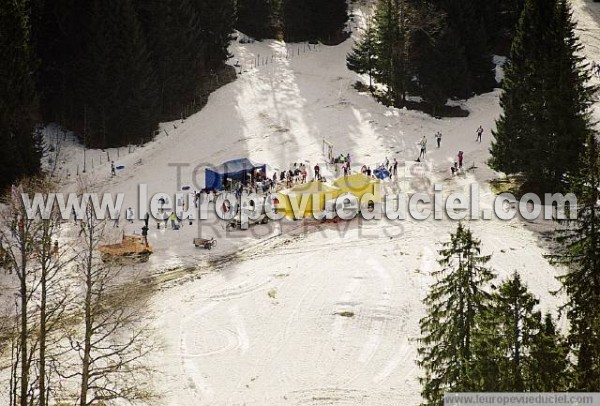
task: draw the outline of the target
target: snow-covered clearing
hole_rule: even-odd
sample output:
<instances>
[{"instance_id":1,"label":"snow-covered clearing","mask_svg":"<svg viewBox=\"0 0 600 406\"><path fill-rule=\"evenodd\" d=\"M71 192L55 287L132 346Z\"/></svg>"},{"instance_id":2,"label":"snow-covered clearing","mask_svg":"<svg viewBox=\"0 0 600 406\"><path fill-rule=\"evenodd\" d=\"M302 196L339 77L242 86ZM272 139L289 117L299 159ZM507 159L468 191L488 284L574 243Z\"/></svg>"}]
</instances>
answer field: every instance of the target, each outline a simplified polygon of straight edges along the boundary
<instances>
[{"instance_id":1,"label":"snow-covered clearing","mask_svg":"<svg viewBox=\"0 0 600 406\"><path fill-rule=\"evenodd\" d=\"M167 405L392 405L415 406L420 402L415 339L419 336L418 322L425 312L421 301L432 281L430 274L436 267L438 242L446 240L457 224L449 220L409 221L394 222L375 221L324 227L303 233L295 223L278 226L256 226L254 233L237 231L225 237L220 226L199 230L196 225L177 231L151 228L149 239L156 250L149 263L139 266L149 275L184 272L192 276L169 284L154 299L155 326L164 343L164 351L154 355L157 369L162 372L157 383ZM180 185L202 184L203 170L194 171L194 167L244 157L268 163L272 169L286 169L295 162L323 163L322 138L334 143L336 154L350 152L355 171L364 163L373 167L387 158L412 161L418 156L417 143L424 134L429 140L427 159L433 166L435 180L442 181L448 190L460 190L477 181L482 187L481 207L490 207L493 196L486 181L496 177L484 164L489 155L490 133L499 114L498 91L473 98L462 104L472 113L466 118L436 120L422 113L388 108L351 88L357 77L345 68L345 57L351 47L351 40L335 47L288 44L267 41L253 44L233 44L231 50L243 71L237 80L213 93L205 109L182 122L165 123L163 132L154 142L131 151L120 149L118 161L126 168L111 180L109 164L101 151L87 151L88 159L96 159L93 170L88 162L88 175L106 191L127 193L126 206L137 207L137 184L146 183L150 192L176 193ZM491 264L501 279L517 270L541 302L541 310L552 310L563 300L547 293L558 288L555 277L560 271L549 265L543 256L546 250L533 226L517 220L509 222L476 221L468 224L482 241L485 254L494 253ZM600 4L579 0L573 2L587 58L600 61ZM81 149L67 144L58 174L74 176L81 161ZM464 177L451 179L448 170L459 150L465 151L466 167L477 166ZM195 249L190 242L197 234L219 236L219 244L213 252ZM443 133L442 147L435 150L433 135L438 130ZM480 124L486 129L481 144L475 142L475 131ZM174 164L190 164L183 169L179 186ZM223 261L224 255L240 251L232 261ZM208 266L208 260L220 258L218 265ZM124 225L130 232L142 225ZM343 317L340 312L353 312L353 317ZM263 60L258 68L252 67L257 59Z\"/></svg>"}]
</instances>

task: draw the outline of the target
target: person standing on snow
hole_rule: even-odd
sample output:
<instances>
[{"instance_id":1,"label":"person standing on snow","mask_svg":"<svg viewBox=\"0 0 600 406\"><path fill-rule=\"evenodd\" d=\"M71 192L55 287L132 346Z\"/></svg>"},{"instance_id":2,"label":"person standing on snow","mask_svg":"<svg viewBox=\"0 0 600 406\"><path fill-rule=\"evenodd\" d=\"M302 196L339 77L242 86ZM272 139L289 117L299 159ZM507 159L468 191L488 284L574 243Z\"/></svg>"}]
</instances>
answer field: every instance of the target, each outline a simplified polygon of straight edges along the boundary
<instances>
[{"instance_id":1,"label":"person standing on snow","mask_svg":"<svg viewBox=\"0 0 600 406\"><path fill-rule=\"evenodd\" d=\"M460 169L462 169L463 165L463 160L464 158L463 151L459 151L458 154L458 164Z\"/></svg>"},{"instance_id":2,"label":"person standing on snow","mask_svg":"<svg viewBox=\"0 0 600 406\"><path fill-rule=\"evenodd\" d=\"M484 130L483 130L482 126L478 126L480 127L477 130L477 135L476 142L482 142L482 135Z\"/></svg>"},{"instance_id":3,"label":"person standing on snow","mask_svg":"<svg viewBox=\"0 0 600 406\"><path fill-rule=\"evenodd\" d=\"M114 161L111 161L111 175L112 177L116 176L116 170L115 166Z\"/></svg>"},{"instance_id":4,"label":"person standing on snow","mask_svg":"<svg viewBox=\"0 0 600 406\"><path fill-rule=\"evenodd\" d=\"M426 136L423 136L420 142L419 141L420 149L419 160L421 157L421 155L424 159L426 152L427 140Z\"/></svg>"},{"instance_id":5,"label":"person standing on snow","mask_svg":"<svg viewBox=\"0 0 600 406\"><path fill-rule=\"evenodd\" d=\"M435 136L437 143L437 148L439 149L441 147L442 133L438 131L435 135Z\"/></svg>"},{"instance_id":6,"label":"person standing on snow","mask_svg":"<svg viewBox=\"0 0 600 406\"><path fill-rule=\"evenodd\" d=\"M315 180L320 180L320 168L318 164L316 164L314 168L315 178Z\"/></svg>"}]
</instances>

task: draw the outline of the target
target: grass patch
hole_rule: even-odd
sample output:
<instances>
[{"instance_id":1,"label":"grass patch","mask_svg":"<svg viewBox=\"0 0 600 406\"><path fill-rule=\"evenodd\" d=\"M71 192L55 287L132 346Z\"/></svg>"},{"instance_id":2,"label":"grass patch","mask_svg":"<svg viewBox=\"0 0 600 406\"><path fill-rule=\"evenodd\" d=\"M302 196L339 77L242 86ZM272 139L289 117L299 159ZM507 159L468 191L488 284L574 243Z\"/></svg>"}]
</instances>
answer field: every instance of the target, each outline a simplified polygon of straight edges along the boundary
<instances>
[{"instance_id":1,"label":"grass patch","mask_svg":"<svg viewBox=\"0 0 600 406\"><path fill-rule=\"evenodd\" d=\"M499 195L503 193L510 193L514 195L518 200L523 194L523 186L524 182L521 177L513 176L508 177L500 179L495 179L490 181L490 185L491 189L494 194Z\"/></svg>"}]
</instances>

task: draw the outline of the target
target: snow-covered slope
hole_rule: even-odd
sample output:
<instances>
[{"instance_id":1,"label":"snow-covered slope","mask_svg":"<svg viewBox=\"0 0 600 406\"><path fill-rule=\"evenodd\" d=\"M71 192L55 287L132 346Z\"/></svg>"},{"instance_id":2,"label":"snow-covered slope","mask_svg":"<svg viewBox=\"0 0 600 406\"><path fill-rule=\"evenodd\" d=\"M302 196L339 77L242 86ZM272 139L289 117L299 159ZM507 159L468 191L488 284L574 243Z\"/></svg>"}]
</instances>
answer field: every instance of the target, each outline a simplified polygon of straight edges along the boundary
<instances>
[{"instance_id":1,"label":"snow-covered slope","mask_svg":"<svg viewBox=\"0 0 600 406\"><path fill-rule=\"evenodd\" d=\"M156 366L162 373L156 384L164 393L164 405L294 405L315 404L416 406L420 402L419 371L415 363L419 319L424 315L423 298L431 282L431 271L437 267L436 251L456 225L453 221L352 222L338 229L332 227L280 236L278 227L259 229L254 234L239 232L225 236L219 226L203 228L185 226L181 231L151 229L150 241L157 248L145 271L154 275L168 269L196 267L203 278L161 291L154 300L157 330L164 340L164 351L155 355ZM177 192L181 185L203 184L201 167L244 156L267 163L274 169L287 169L293 162L323 163L322 138L334 143L335 153L351 153L355 169L364 164L375 166L386 158L412 161L418 156L417 143L424 134L430 139L427 159L433 166L433 179L443 182L447 189L460 190L472 182L482 183L482 207L489 207L493 196L484 182L495 175L485 167L493 124L500 113L498 91L473 98L463 104L472 113L466 118L438 120L418 112L388 108L351 88L358 77L345 68L345 57L351 47L351 40L335 47L297 45L268 42L232 45L232 63L239 62L240 78L213 93L205 109L182 122L165 123L158 139L144 147L120 150L116 160L127 167L112 180L104 151L89 151L87 177L108 191L127 193L126 205L136 207L137 184L146 182L150 192ZM540 297L542 310L553 310L563 299L547 294L558 287L555 277L559 272L544 260L545 250L536 232L520 221L493 221L468 223L482 241L485 254L494 253L491 264L501 279L518 270L536 296ZM588 0L575 0L574 7L587 57L600 61L600 5ZM75 175L82 155L78 148L69 144L57 173ZM467 166L477 166L464 178L449 178L448 169L460 149L465 152ZM196 234L222 236L215 251L195 250L190 241ZM207 260L238 250L236 258L217 267L218 272L207 272ZM433 149L433 133L443 132L442 148ZM475 143L475 131L480 124L485 128L483 143ZM186 163L179 186L174 164ZM289 223L282 226L285 232L299 226ZM139 223L125 226L128 230L139 229ZM340 312L353 312L353 317L341 317Z\"/></svg>"}]
</instances>

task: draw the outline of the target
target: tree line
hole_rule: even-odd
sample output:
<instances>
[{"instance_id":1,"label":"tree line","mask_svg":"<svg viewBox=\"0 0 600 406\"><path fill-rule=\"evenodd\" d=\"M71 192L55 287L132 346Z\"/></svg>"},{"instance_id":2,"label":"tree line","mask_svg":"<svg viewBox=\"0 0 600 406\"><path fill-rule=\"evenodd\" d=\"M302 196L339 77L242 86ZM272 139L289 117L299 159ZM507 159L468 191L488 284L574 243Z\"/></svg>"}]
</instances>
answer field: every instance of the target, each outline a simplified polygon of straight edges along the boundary
<instances>
[{"instance_id":1,"label":"tree line","mask_svg":"<svg viewBox=\"0 0 600 406\"><path fill-rule=\"evenodd\" d=\"M237 28L242 32L256 39L273 38L282 39L289 42L312 41L321 41L327 44L338 43L347 38L345 32L345 25L348 19L347 4L346 0L238 0L238 17Z\"/></svg>"},{"instance_id":2,"label":"tree line","mask_svg":"<svg viewBox=\"0 0 600 406\"><path fill-rule=\"evenodd\" d=\"M99 147L117 146L147 141L152 138L159 122L187 115L200 105L229 57L228 48L235 18L235 4L233 0L215 2L206 0L124 0L77 2L69 0L49 1L39 0L31 3L31 21L32 43L38 57L37 81L40 98L40 107L44 121L54 121L79 133L87 145Z\"/></svg>"},{"instance_id":3,"label":"tree line","mask_svg":"<svg viewBox=\"0 0 600 406\"><path fill-rule=\"evenodd\" d=\"M492 256L482 254L482 244L462 223L439 251L441 269L432 274L436 279L424 301L428 314L420 320L419 365L423 371L421 378L423 405L442 406L445 392L597 392L600 388L600 237L600 158L598 141L590 135L588 146L580 159L581 169L572 187L579 197L576 219L560 222L557 228L553 251L547 260L564 270L558 278L562 286L558 292L565 295L566 301L556 312L567 317L569 325L565 335L556 325L556 321L550 313L544 314L538 308L539 300L531 294L516 270L512 276L497 284L495 272L487 265Z\"/></svg>"},{"instance_id":4,"label":"tree line","mask_svg":"<svg viewBox=\"0 0 600 406\"><path fill-rule=\"evenodd\" d=\"M384 88L383 100L388 104L400 107L407 106L409 96L419 97L429 106L432 114L436 115L449 99L463 99L492 90L496 84L492 53L505 54L513 35L523 4L523 0L505 1L488 1L430 0L425 1L407 0L379 0L376 4L374 14L368 20L354 48L347 58L347 66L352 70L369 76L369 90L374 91L373 81Z\"/></svg>"}]
</instances>

